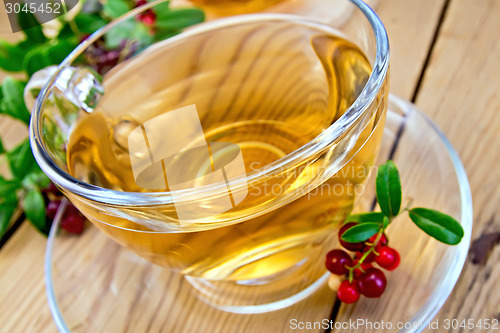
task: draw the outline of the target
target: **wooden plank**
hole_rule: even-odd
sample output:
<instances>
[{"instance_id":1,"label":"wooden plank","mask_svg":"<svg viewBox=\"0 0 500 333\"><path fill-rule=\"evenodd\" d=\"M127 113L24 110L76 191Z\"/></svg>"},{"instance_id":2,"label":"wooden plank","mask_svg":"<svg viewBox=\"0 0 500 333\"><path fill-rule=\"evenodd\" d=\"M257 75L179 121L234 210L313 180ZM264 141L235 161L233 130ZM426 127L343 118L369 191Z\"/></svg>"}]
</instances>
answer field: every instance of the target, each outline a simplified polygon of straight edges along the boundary
<instances>
[{"instance_id":1,"label":"wooden plank","mask_svg":"<svg viewBox=\"0 0 500 333\"><path fill-rule=\"evenodd\" d=\"M432 41L440 16L441 11L444 5L444 0L422 0L418 1L404 0L384 0L379 2L376 11L385 25L389 37L391 57L390 90L392 94L395 94L407 100L411 99L415 89Z\"/></svg>"},{"instance_id":2,"label":"wooden plank","mask_svg":"<svg viewBox=\"0 0 500 333\"><path fill-rule=\"evenodd\" d=\"M0 321L0 332L55 332L56 328L51 316L45 295L45 288L43 274L43 266L45 251L46 238L35 231L31 225L24 223L11 239L1 248L0 255L0 298L1 302Z\"/></svg>"},{"instance_id":3,"label":"wooden plank","mask_svg":"<svg viewBox=\"0 0 500 333\"><path fill-rule=\"evenodd\" d=\"M9 286L0 290L0 321L3 329L9 332L41 331L54 332L55 328L46 304L42 265L45 243L43 237L38 235L29 225L24 224L0 252L1 286ZM386 23L391 40L393 60L391 78L395 92L407 98L412 94L437 22L443 1L427 0L422 1L380 0L377 11ZM289 318L305 318L309 320L321 320L329 317L334 300L330 291L324 288L319 297L314 297L284 310L264 315L260 318L249 316L235 316L208 308L202 302L186 303L196 315L184 316L189 320L176 330L189 332L194 330L220 332L253 332L257 331L270 332L290 332ZM188 297L185 288L180 291L180 297ZM174 318L166 325L172 328ZM180 313L185 310L173 312L179 318ZM419 29L412 27L418 23Z\"/></svg>"},{"instance_id":4,"label":"wooden plank","mask_svg":"<svg viewBox=\"0 0 500 333\"><path fill-rule=\"evenodd\" d=\"M472 238L475 242L461 276L452 294L436 318L442 323L446 319L490 319L500 319L500 268L498 264L500 257L499 235L500 231L500 187L500 170L498 163L500 148L500 65L500 41L497 36L500 29L500 2L493 0L476 1L472 0L452 0L443 25L441 34L436 45L417 100L418 106L432 117L446 134L458 152L468 174L474 203L474 224ZM457 327L449 332L476 332L480 329L464 330ZM489 255L481 255L479 248L490 249Z\"/></svg>"},{"instance_id":5,"label":"wooden plank","mask_svg":"<svg viewBox=\"0 0 500 333\"><path fill-rule=\"evenodd\" d=\"M498 112L500 105L500 83L498 79L500 75L500 43L496 32L500 31L500 3L496 1L452 0L448 9L417 98L417 105L434 119L450 140L460 156L468 174L474 203L474 226L472 238L474 240L470 255L460 278L453 292L436 318L438 325L435 329L425 329L429 332L467 332L490 331L484 328L484 319L500 320L500 285L498 261L500 257L500 226L498 222L499 214L500 191L497 186L500 180L500 170L498 166L498 153L500 149L500 116ZM350 315L362 313L376 313L377 320L384 319L400 309L380 303L366 304L361 302L356 306L341 307L340 319L345 320ZM406 151L397 151L396 156L399 165L403 165L413 156ZM459 327L463 320L467 326L470 318L476 323L483 319L483 329ZM389 293L394 297L407 297L411 295L402 290L397 293L389 289ZM458 321L458 326L447 328L446 324L454 319ZM432 251L428 257L428 261L440 256L439 253ZM395 271L391 276L400 272ZM366 330L370 332L378 330Z\"/></svg>"}]
</instances>

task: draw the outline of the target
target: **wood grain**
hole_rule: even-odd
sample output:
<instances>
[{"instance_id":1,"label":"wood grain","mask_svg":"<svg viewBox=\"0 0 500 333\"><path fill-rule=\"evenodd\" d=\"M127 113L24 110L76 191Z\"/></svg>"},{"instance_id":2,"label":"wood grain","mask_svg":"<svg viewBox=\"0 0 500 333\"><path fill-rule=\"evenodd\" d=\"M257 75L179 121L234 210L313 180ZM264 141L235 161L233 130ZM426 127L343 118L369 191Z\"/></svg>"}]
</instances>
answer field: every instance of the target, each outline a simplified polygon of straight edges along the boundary
<instances>
[{"instance_id":1,"label":"wood grain","mask_svg":"<svg viewBox=\"0 0 500 333\"><path fill-rule=\"evenodd\" d=\"M26 222L0 251L0 282L2 286L0 290L0 332L25 332L29 331L52 332L56 330L47 306L44 287L42 262L45 249L45 239L36 233ZM443 1L426 0L422 1L380 0L376 9L386 24L390 38L393 59L391 71L392 90L407 98L412 95L424 63L436 27ZM181 324L166 320L164 328L174 332L210 331L215 332L290 332L288 320L295 317L304 320L320 320L329 317L334 300L331 293L325 288L316 296L287 309L260 317L244 316L233 316L208 308L201 302L192 300L185 288L180 288L178 293L167 301L174 317L182 314L186 321ZM184 301L184 306L193 308L191 314L186 315L186 310L175 309L173 301ZM0 122L2 136L8 127ZM13 132L5 132L8 138L15 138ZM150 331L157 331L161 328L155 325ZM172 283L176 284L180 282L174 279ZM320 328L312 331L322 331Z\"/></svg>"},{"instance_id":2,"label":"wood grain","mask_svg":"<svg viewBox=\"0 0 500 333\"><path fill-rule=\"evenodd\" d=\"M500 29L500 2L496 1L453 0L450 5L437 43L425 75L421 90L416 103L431 116L446 134L460 155L468 175L472 191L474 207L474 223L472 239L476 240L485 235L493 235L500 232L500 168L498 167L500 147L500 52L500 41L497 36ZM442 322L446 319L491 319L500 317L500 268L498 264L500 257L500 247L498 241L482 245L490 248L489 255L482 259L485 264L475 264L471 261L475 253L471 253L456 287L437 317ZM459 328L450 332L474 332L479 331ZM485 240L484 236L475 246L479 246Z\"/></svg>"},{"instance_id":3,"label":"wood grain","mask_svg":"<svg viewBox=\"0 0 500 333\"><path fill-rule=\"evenodd\" d=\"M409 100L412 98L425 62L445 1L443 0L423 0L419 1L397 0L380 1L376 10L388 32L391 56L390 91L394 94Z\"/></svg>"},{"instance_id":4,"label":"wood grain","mask_svg":"<svg viewBox=\"0 0 500 333\"><path fill-rule=\"evenodd\" d=\"M46 238L34 230L28 223L24 223L10 240L2 248L0 254L0 298L1 302L0 321L0 332L56 332L56 327L51 317L45 294L45 288L43 276L43 264L45 252Z\"/></svg>"}]
</instances>

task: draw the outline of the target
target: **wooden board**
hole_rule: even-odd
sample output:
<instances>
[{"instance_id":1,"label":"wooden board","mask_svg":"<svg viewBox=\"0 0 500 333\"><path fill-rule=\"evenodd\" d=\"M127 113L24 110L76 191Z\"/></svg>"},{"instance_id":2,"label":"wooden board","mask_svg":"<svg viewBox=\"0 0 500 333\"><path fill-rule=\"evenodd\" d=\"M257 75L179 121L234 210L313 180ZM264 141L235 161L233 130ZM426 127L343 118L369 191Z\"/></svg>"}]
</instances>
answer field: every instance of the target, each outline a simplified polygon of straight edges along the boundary
<instances>
[{"instance_id":1,"label":"wooden board","mask_svg":"<svg viewBox=\"0 0 500 333\"><path fill-rule=\"evenodd\" d=\"M445 319L472 320L500 318L500 268L498 264L500 257L500 187L500 169L498 165L500 156L500 40L497 35L500 30L500 2L495 0L453 0L450 5L438 40L425 75L421 90L416 103L431 116L446 134L460 155L468 175L472 192L474 207L473 246L465 267L454 291L437 317L442 323ZM478 332L479 330L457 328L449 331L454 332ZM479 249L491 249L481 256Z\"/></svg>"},{"instance_id":2,"label":"wooden board","mask_svg":"<svg viewBox=\"0 0 500 333\"><path fill-rule=\"evenodd\" d=\"M44 331L51 332L56 330L51 318L46 301L43 278L43 268L42 264L45 247L44 239L25 223L0 251L0 280L2 287L0 291L0 333L3 329L8 332ZM392 90L407 98L411 97L415 88L437 25L443 1L428 0L422 1L380 0L376 8L386 25L390 36L393 59L391 71ZM215 332L253 332L257 331L289 332L290 328L286 320L295 316L306 316L310 320L328 318L334 301L330 292L325 291L320 298L311 298L294 307L283 310L277 316L267 315L267 319L253 320L243 316L228 320L228 315L200 305L196 305L197 313L204 318L213 318L215 324L208 324L202 320L187 321L181 331L205 331L210 328ZM321 309L316 308L317 304L322 304ZM180 290L182 296L184 291Z\"/></svg>"}]
</instances>

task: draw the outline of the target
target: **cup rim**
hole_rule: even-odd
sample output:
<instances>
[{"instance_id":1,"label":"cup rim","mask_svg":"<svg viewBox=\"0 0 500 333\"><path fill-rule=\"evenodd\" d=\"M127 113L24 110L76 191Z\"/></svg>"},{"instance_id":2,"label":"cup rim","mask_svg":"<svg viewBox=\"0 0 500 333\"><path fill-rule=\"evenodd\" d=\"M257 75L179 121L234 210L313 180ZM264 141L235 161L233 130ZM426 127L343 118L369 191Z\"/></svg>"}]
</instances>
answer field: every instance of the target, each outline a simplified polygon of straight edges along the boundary
<instances>
[{"instance_id":1,"label":"cup rim","mask_svg":"<svg viewBox=\"0 0 500 333\"><path fill-rule=\"evenodd\" d=\"M44 149L44 145L42 141L42 107L50 91L49 87L53 85L63 71L86 49L105 33L116 25L168 0L156 0L134 9L121 16L95 32L72 51L58 66L36 100L29 126L30 143L35 158L42 169L57 185L70 192L91 200L109 204L143 206L173 204L172 191L156 192L130 192L113 190L86 183L75 178L58 166ZM372 9L361 0L349 0L360 9L370 24L375 37L376 51L375 60L372 71L360 94L343 115L316 137L301 147L289 154L261 168L246 174L246 177L232 178L228 182L232 190L237 190L248 183L257 180L295 165L307 157L319 152L355 125L375 99L386 78L389 66L389 43L387 33L380 19ZM168 43L172 43L189 36L237 23L251 22L260 18L285 18L327 31L335 32L334 29L324 24L308 20L300 16L285 14L250 14L233 17L229 17L203 23L168 39ZM226 188L226 183L176 191L176 202L189 202L209 193L215 193Z\"/></svg>"}]
</instances>

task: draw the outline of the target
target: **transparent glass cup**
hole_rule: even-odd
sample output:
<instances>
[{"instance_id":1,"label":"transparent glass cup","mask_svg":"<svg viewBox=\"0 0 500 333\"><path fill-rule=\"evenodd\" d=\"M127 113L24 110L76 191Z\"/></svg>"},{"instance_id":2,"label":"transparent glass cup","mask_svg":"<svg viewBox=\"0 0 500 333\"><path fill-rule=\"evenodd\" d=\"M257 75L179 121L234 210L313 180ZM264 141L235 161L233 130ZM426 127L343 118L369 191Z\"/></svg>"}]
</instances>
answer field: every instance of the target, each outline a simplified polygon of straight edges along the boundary
<instances>
[{"instance_id":1,"label":"transparent glass cup","mask_svg":"<svg viewBox=\"0 0 500 333\"><path fill-rule=\"evenodd\" d=\"M105 68L95 66L95 50L101 47L102 40L145 11L164 5L166 1L154 1L132 11L87 38L56 69L47 69L35 75L34 83L28 84L28 95L49 74L49 83L41 91L34 105L29 136L37 163L69 199L97 227L113 239L148 260L182 274L197 291L198 297L226 311L249 313L272 311L290 305L308 296L325 281L324 254L336 244L335 231L356 203L379 151L387 106L388 59L389 60L388 37L379 19L363 1L336 1L331 17L343 17L328 25L300 16L269 14L237 16L197 25L167 40L135 40L132 34L125 44L116 46L120 55ZM152 164L134 169L134 130L142 129L149 141L158 134L157 146L147 143ZM163 124L164 114L198 115L202 136L187 135L183 122ZM163 174L153 172L161 160L155 160L156 151L173 149L177 137L187 136L189 142L172 158L161 157ZM337 59L332 44L364 53ZM75 153L103 137L110 142L108 146L94 146L86 156ZM208 149L210 161L188 158L193 149ZM224 178L187 178L193 171L198 175L201 169L214 176L220 169ZM93 119L90 126L78 131L82 139L75 144L75 125L86 119ZM165 188L144 184L167 178ZM228 167L241 158L244 172ZM186 182L171 182L173 172ZM155 126L160 129L151 137L148 131ZM340 67L328 67L335 58Z\"/></svg>"}]
</instances>

